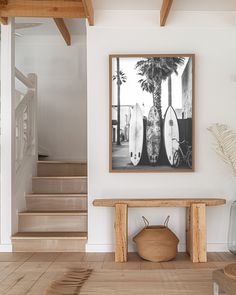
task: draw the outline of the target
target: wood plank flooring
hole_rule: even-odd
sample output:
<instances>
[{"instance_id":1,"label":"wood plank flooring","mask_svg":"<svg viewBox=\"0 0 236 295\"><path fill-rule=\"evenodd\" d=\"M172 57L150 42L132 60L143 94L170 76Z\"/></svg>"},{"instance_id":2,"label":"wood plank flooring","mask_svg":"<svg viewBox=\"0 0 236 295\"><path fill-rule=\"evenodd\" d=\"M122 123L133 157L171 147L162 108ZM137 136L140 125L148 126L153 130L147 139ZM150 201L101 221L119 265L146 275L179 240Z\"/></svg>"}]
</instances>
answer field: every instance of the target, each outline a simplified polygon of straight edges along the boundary
<instances>
[{"instance_id":1,"label":"wood plank flooring","mask_svg":"<svg viewBox=\"0 0 236 295\"><path fill-rule=\"evenodd\" d=\"M50 282L60 277L68 267L91 268L94 270L88 281L83 287L81 291L81 295L141 295L145 294L150 295L154 294L163 295L212 295L212 289L211 279L213 270L221 268L229 263L236 262L236 256L226 253L208 253L208 263L192 264L185 253L179 253L177 259L171 262L157 263L153 263L145 261L138 257L136 253L129 253L129 261L126 263L114 263L114 253L0 253L0 295L43 295Z\"/></svg>"}]
</instances>

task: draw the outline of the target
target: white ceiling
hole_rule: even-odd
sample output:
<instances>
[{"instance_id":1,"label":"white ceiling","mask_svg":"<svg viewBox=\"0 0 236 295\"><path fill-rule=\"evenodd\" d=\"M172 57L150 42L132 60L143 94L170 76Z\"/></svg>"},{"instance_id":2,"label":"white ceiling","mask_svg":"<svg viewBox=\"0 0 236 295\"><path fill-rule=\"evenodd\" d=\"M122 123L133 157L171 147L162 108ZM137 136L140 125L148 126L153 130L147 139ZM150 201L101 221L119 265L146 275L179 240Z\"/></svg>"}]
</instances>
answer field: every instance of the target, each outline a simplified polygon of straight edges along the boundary
<instances>
[{"instance_id":1,"label":"white ceiling","mask_svg":"<svg viewBox=\"0 0 236 295\"><path fill-rule=\"evenodd\" d=\"M236 10L236 0L173 0L173 4L172 8L173 10L192 11L222 11L220 10L227 11ZM162 2L162 0L93 0L94 6L95 9L116 10L160 10Z\"/></svg>"},{"instance_id":2,"label":"white ceiling","mask_svg":"<svg viewBox=\"0 0 236 295\"><path fill-rule=\"evenodd\" d=\"M16 19L16 23L42 23L42 25L37 27L22 29L16 31L24 35L53 35L58 34L58 30L52 18L41 18L17 17ZM86 24L85 19L66 19L65 22L69 30L72 35L85 35L86 33Z\"/></svg>"}]
</instances>

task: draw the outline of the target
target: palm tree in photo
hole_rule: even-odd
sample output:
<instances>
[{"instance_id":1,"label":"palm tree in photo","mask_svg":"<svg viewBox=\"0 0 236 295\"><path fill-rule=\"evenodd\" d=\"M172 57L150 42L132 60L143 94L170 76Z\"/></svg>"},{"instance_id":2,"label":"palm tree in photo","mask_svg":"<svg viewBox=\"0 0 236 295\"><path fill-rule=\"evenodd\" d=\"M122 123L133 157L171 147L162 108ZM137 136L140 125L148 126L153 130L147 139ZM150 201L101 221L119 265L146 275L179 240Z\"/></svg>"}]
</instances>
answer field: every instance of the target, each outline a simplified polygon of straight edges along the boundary
<instances>
[{"instance_id":1,"label":"palm tree in photo","mask_svg":"<svg viewBox=\"0 0 236 295\"><path fill-rule=\"evenodd\" d=\"M117 86L117 145L119 145L121 144L120 137L120 90L122 84L126 83L127 79L127 77L124 72L120 70L120 59L118 58L116 59L117 63L117 69L114 76L113 74L113 78L112 76L113 81L116 80Z\"/></svg>"},{"instance_id":2,"label":"palm tree in photo","mask_svg":"<svg viewBox=\"0 0 236 295\"><path fill-rule=\"evenodd\" d=\"M140 78L139 82L143 91L147 91L153 95L153 104L157 109L161 119L162 117L161 97L162 91L161 86L163 81L164 81L174 73L178 76L178 66L184 64L185 57L154 57L150 58L146 58L138 61L135 67L138 71L138 75L145 77L141 79Z\"/></svg>"}]
</instances>

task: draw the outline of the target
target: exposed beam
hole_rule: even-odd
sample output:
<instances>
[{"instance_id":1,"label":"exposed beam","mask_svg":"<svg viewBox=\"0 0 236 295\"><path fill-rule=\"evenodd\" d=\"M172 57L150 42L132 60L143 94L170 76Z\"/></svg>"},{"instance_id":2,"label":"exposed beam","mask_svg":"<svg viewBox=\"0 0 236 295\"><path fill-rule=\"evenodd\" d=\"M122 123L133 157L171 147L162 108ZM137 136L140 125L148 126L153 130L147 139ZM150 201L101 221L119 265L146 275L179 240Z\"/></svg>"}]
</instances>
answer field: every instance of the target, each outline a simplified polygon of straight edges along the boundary
<instances>
[{"instance_id":1,"label":"exposed beam","mask_svg":"<svg viewBox=\"0 0 236 295\"><path fill-rule=\"evenodd\" d=\"M167 20L169 14L173 1L174 0L163 0L163 1L160 13L160 26L165 26L165 24Z\"/></svg>"},{"instance_id":2,"label":"exposed beam","mask_svg":"<svg viewBox=\"0 0 236 295\"><path fill-rule=\"evenodd\" d=\"M0 17L11 17L9 16L18 17L22 16L29 17L41 17L64 18L83 18L87 17L82 0L58 0L54 1L50 0L8 0L5 5L4 2L0 2Z\"/></svg>"},{"instance_id":3,"label":"exposed beam","mask_svg":"<svg viewBox=\"0 0 236 295\"><path fill-rule=\"evenodd\" d=\"M8 0L0 0L0 6L5 5L9 4L8 3Z\"/></svg>"},{"instance_id":4,"label":"exposed beam","mask_svg":"<svg viewBox=\"0 0 236 295\"><path fill-rule=\"evenodd\" d=\"M71 44L71 37L69 32L63 19L61 18L54 18L55 24L56 22L57 27L61 33L67 45L70 46Z\"/></svg>"},{"instance_id":5,"label":"exposed beam","mask_svg":"<svg viewBox=\"0 0 236 295\"><path fill-rule=\"evenodd\" d=\"M8 18L6 17L0 17L0 23L4 25L7 25L8 23Z\"/></svg>"},{"instance_id":6,"label":"exposed beam","mask_svg":"<svg viewBox=\"0 0 236 295\"><path fill-rule=\"evenodd\" d=\"M86 18L88 19L89 25L93 26L94 24L94 11L93 7L92 0L82 0L83 5L84 7Z\"/></svg>"}]
</instances>

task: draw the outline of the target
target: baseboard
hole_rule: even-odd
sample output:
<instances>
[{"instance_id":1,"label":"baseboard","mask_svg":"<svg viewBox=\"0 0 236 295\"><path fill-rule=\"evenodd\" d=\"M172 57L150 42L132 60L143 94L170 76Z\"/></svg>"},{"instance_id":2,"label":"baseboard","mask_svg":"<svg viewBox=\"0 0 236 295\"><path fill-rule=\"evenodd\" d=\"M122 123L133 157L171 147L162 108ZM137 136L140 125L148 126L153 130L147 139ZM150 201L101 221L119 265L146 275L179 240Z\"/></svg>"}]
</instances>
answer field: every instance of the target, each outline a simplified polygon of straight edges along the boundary
<instances>
[{"instance_id":1,"label":"baseboard","mask_svg":"<svg viewBox=\"0 0 236 295\"><path fill-rule=\"evenodd\" d=\"M115 245L111 244L88 244L87 242L86 248L86 252L114 252L115 248Z\"/></svg>"},{"instance_id":2,"label":"baseboard","mask_svg":"<svg viewBox=\"0 0 236 295\"><path fill-rule=\"evenodd\" d=\"M227 245L227 243L211 243L207 244L207 251L210 252L227 252L229 251Z\"/></svg>"},{"instance_id":3,"label":"baseboard","mask_svg":"<svg viewBox=\"0 0 236 295\"><path fill-rule=\"evenodd\" d=\"M87 244L86 247L86 252L114 252L115 248L115 245L113 244ZM228 252L227 245L227 243L208 243L207 246L207 251L210 252ZM186 250L186 245L184 244L179 244L178 251L181 252L185 252ZM129 245L129 252L136 252L135 245Z\"/></svg>"},{"instance_id":4,"label":"baseboard","mask_svg":"<svg viewBox=\"0 0 236 295\"><path fill-rule=\"evenodd\" d=\"M10 244L0 244L0 252L12 252L12 245Z\"/></svg>"},{"instance_id":5,"label":"baseboard","mask_svg":"<svg viewBox=\"0 0 236 295\"><path fill-rule=\"evenodd\" d=\"M115 248L115 245L113 244L87 244L86 247L86 252L114 252ZM227 243L208 243L207 246L207 251L210 252L228 252L227 245ZM10 244L0 244L0 252L12 252L12 245ZM184 252L186 248L185 244L180 244L179 247L179 252ZM130 245L129 248L129 252L135 252L136 250L134 245Z\"/></svg>"}]
</instances>

